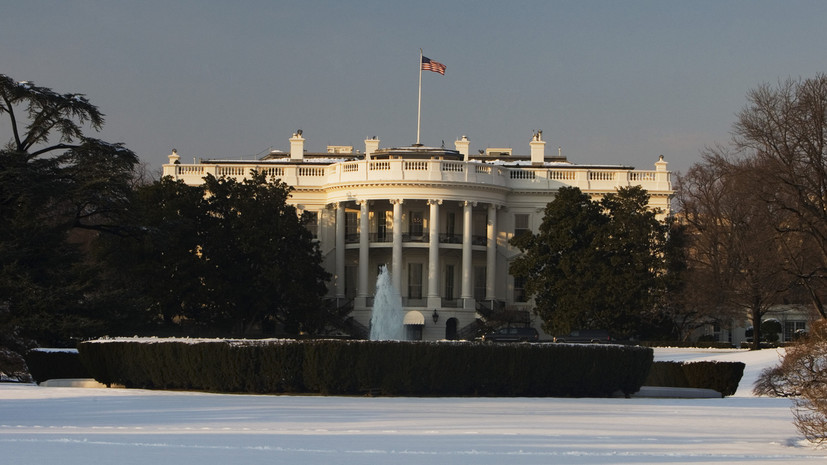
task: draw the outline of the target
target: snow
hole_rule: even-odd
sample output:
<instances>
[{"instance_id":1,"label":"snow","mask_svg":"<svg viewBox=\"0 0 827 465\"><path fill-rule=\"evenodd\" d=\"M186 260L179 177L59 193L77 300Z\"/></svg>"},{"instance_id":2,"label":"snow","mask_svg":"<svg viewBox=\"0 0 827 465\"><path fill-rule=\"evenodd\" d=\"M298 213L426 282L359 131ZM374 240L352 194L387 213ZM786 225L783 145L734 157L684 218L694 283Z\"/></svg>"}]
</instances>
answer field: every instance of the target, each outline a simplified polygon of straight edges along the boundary
<instances>
[{"instance_id":1,"label":"snow","mask_svg":"<svg viewBox=\"0 0 827 465\"><path fill-rule=\"evenodd\" d=\"M772 349L754 352L735 350L656 349L656 360L738 360L748 364L742 387L734 397L722 399L572 399L550 398L395 398L239 395L95 388L62 388L0 383L0 451L13 462L77 464L98 463L138 464L163 463L208 465L233 463L372 464L636 464L827 463L827 452L806 444L792 424L791 400L753 397L748 389L761 369L777 363L778 353Z\"/></svg>"}]
</instances>

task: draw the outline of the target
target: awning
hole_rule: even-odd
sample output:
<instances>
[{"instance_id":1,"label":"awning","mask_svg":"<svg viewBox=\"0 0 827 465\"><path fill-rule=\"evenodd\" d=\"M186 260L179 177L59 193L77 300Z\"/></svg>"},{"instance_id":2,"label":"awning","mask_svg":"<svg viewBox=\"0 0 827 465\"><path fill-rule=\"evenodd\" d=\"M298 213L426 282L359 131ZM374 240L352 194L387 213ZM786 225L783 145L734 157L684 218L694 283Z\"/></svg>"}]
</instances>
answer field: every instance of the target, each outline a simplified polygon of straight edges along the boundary
<instances>
[{"instance_id":1,"label":"awning","mask_svg":"<svg viewBox=\"0 0 827 465\"><path fill-rule=\"evenodd\" d=\"M418 311L410 311L405 314L403 321L403 325L417 325L424 326L425 320L423 314Z\"/></svg>"}]
</instances>

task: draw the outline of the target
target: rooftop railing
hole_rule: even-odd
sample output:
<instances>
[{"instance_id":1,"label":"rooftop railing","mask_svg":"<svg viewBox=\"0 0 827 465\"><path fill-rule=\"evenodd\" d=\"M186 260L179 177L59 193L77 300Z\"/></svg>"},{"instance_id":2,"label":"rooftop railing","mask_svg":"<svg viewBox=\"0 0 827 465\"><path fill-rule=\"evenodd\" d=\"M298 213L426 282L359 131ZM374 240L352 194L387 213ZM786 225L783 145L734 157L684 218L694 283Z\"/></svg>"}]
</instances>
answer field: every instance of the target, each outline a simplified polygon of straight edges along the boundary
<instances>
[{"instance_id":1,"label":"rooftop railing","mask_svg":"<svg viewBox=\"0 0 827 465\"><path fill-rule=\"evenodd\" d=\"M393 159L389 160L361 160L336 163L325 166L304 164L266 163L174 164L164 165L164 174L191 184L198 184L208 174L238 178L248 177L252 170L257 170L295 187L312 187L319 188L332 185L381 181L408 182L436 182L482 184L491 187L525 190L545 190L568 186L577 187L585 191L613 191L620 187L640 185L649 191L671 191L670 172L663 170L632 170L620 167L616 168L558 167L521 165L513 166L441 160L415 160Z\"/></svg>"}]
</instances>

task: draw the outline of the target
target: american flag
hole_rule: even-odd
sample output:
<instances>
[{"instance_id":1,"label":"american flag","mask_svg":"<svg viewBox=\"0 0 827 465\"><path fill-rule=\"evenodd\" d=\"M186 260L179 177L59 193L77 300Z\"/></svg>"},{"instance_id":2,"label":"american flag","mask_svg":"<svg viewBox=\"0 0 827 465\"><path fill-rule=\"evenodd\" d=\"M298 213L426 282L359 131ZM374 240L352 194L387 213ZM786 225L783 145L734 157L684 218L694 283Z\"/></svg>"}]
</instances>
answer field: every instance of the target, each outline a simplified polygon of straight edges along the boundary
<instances>
[{"instance_id":1,"label":"american flag","mask_svg":"<svg viewBox=\"0 0 827 465\"><path fill-rule=\"evenodd\" d=\"M440 74L444 75L446 70L446 66L440 63L423 56L421 64L421 69L440 73Z\"/></svg>"}]
</instances>

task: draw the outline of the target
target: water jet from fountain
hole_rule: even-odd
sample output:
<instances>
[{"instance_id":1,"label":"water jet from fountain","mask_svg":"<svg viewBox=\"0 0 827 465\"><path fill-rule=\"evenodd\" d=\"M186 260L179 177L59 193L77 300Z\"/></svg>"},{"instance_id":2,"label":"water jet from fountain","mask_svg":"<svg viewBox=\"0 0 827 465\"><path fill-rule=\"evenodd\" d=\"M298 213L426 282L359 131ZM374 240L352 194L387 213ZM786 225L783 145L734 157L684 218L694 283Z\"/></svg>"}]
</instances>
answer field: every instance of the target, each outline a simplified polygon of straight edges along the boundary
<instances>
[{"instance_id":1,"label":"water jet from fountain","mask_svg":"<svg viewBox=\"0 0 827 465\"><path fill-rule=\"evenodd\" d=\"M391 279L391 275L384 264L380 269L376 284L376 292L372 309L370 333L370 340L404 340L403 313L402 308L401 297L398 290L394 288Z\"/></svg>"}]
</instances>

